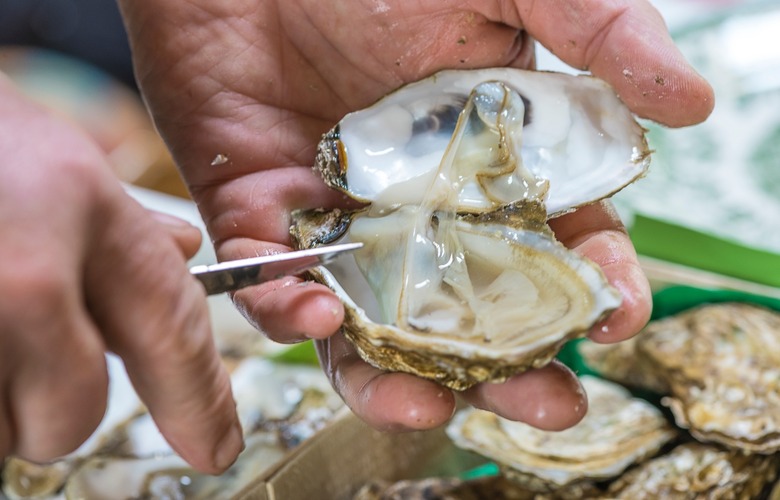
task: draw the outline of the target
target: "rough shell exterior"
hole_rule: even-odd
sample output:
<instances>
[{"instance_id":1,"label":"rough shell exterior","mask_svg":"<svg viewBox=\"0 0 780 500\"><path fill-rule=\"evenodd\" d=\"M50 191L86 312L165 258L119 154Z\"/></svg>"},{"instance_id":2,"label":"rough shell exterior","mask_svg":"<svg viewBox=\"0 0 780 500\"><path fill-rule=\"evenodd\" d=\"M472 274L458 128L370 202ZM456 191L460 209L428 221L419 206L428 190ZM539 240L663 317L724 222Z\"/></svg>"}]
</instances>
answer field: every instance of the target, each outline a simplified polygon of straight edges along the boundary
<instances>
[{"instance_id":1,"label":"rough shell exterior","mask_svg":"<svg viewBox=\"0 0 780 500\"><path fill-rule=\"evenodd\" d=\"M470 409L459 412L446 431L458 447L474 451L498 463L507 477L529 489L541 492L559 492L563 489L584 491L594 482L617 477L628 467L654 454L677 434L658 410L647 402L633 398L625 389L613 383L589 377L582 377L582 381L590 400L588 413L580 423L569 429L559 432L545 431L517 422L511 422L486 411Z\"/></svg>"},{"instance_id":2,"label":"rough shell exterior","mask_svg":"<svg viewBox=\"0 0 780 500\"><path fill-rule=\"evenodd\" d=\"M780 451L780 313L747 304L730 303L704 306L649 325L639 342L642 353L655 363L671 387L671 393L665 402L672 410L679 425L689 429L698 440L715 442L746 451L769 454Z\"/></svg>"},{"instance_id":3,"label":"rough shell exterior","mask_svg":"<svg viewBox=\"0 0 780 500\"><path fill-rule=\"evenodd\" d=\"M580 344L580 351L588 364L604 376L626 385L650 390L666 396L663 401L672 411L678 425L689 430L698 440L717 443L747 452L770 454L780 451L780 313L765 308L744 303L721 303L704 305L651 323L631 341L609 346Z\"/></svg>"},{"instance_id":4,"label":"rough shell exterior","mask_svg":"<svg viewBox=\"0 0 780 500\"><path fill-rule=\"evenodd\" d=\"M714 446L697 443L690 443L679 446L667 454L648 461L635 468L610 485L607 493L603 498L634 500L677 499L681 500L714 499L752 500L760 498L767 485L772 483L777 477L780 460L775 456L747 455L734 451L726 451Z\"/></svg>"}]
</instances>

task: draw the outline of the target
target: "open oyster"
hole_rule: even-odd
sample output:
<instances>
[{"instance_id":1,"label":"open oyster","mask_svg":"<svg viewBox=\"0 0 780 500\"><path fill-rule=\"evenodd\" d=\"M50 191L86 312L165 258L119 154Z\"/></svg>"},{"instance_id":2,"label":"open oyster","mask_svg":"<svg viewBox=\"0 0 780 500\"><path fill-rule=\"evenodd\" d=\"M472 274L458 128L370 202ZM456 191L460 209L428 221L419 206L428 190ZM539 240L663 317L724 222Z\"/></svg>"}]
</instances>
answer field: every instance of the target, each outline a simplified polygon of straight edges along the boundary
<instances>
[{"instance_id":1,"label":"open oyster","mask_svg":"<svg viewBox=\"0 0 780 500\"><path fill-rule=\"evenodd\" d=\"M566 340L580 336L621 302L618 292L609 286L598 267L558 243L546 223L548 217L609 195L644 172L649 158L641 129L607 86L595 79L506 69L470 71L448 71L403 88L370 108L348 115L321 141L317 163L328 183L370 206L354 212L312 212L297 214L292 233L299 247L307 248L341 239L364 242L364 248L354 254L359 273L346 270L336 277L323 268L311 274L340 294L348 312L343 329L365 360L381 368L413 373L461 390L483 381L501 381L520 371L548 363ZM365 276L365 282L354 283L356 276Z\"/></svg>"},{"instance_id":2,"label":"open oyster","mask_svg":"<svg viewBox=\"0 0 780 500\"><path fill-rule=\"evenodd\" d=\"M438 174L443 158L459 149L454 168L458 176L455 187L460 211L469 212L489 211L497 206L527 198L534 184L541 181L550 182L545 202L548 214L559 214L613 194L645 172L650 160L643 130L605 82L591 77L503 68L468 71L443 71L419 82L407 85L369 108L348 115L320 142L318 161L327 183L358 200L372 203L417 204L425 197L432 178Z\"/></svg>"},{"instance_id":3,"label":"open oyster","mask_svg":"<svg viewBox=\"0 0 780 500\"><path fill-rule=\"evenodd\" d=\"M536 491L559 492L564 489L588 489L594 482L617 477L628 467L655 453L666 443L676 436L676 432L657 409L645 401L631 397L627 390L613 383L585 375L580 379L589 397L589 411L581 422L569 429L559 432L543 431L523 423L510 421L485 411L471 409L459 411L446 431L457 446L474 451L497 462L506 476L528 488Z\"/></svg>"}]
</instances>

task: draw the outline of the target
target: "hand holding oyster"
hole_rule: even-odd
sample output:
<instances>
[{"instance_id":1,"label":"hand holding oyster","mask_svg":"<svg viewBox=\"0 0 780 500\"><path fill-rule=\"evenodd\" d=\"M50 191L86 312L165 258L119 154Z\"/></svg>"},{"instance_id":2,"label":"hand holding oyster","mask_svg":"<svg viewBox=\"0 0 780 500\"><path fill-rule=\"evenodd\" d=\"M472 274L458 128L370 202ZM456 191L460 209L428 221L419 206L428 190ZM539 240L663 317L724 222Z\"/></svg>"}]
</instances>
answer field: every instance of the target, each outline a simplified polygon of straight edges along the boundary
<instances>
[{"instance_id":1,"label":"hand holding oyster","mask_svg":"<svg viewBox=\"0 0 780 500\"><path fill-rule=\"evenodd\" d=\"M331 287L344 302L346 314L342 329L366 361L382 369L412 373L461 391L481 382L500 382L529 368L547 365L565 341L582 335L620 304L621 298L596 265L557 242L547 220L609 196L645 173L650 158L642 128L606 84L593 78L503 68L472 71L446 71L400 89L369 108L348 115L322 139L317 162L327 183L368 206L357 210L309 211L296 214L291 233L302 249L343 240L360 241L365 245L355 256L356 268L337 274L322 268L311 273L315 279Z\"/></svg>"}]
</instances>

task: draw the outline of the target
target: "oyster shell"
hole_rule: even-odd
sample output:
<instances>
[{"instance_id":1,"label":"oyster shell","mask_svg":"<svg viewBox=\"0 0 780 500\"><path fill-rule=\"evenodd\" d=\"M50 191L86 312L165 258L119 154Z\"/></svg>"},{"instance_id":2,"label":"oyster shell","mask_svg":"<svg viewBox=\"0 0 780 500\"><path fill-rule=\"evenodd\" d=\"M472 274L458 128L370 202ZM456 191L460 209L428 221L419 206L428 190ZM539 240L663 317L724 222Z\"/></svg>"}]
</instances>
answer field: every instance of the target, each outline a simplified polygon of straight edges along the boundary
<instances>
[{"instance_id":1,"label":"oyster shell","mask_svg":"<svg viewBox=\"0 0 780 500\"><path fill-rule=\"evenodd\" d=\"M671 408L678 425L690 429L691 434L699 440L720 443L729 447L755 453L771 454L780 451L780 316L777 312L748 304L736 303L722 303L702 306L675 316L651 323L640 336L639 347L643 355L653 362L670 385L671 395L662 402Z\"/></svg>"},{"instance_id":2,"label":"oyster shell","mask_svg":"<svg viewBox=\"0 0 780 500\"><path fill-rule=\"evenodd\" d=\"M644 335L638 335L620 342L609 344L602 344L586 340L577 344L577 350L586 365L597 372L600 376L631 388L647 390L663 395L671 391L662 373L657 370L655 364L638 350L639 341Z\"/></svg>"},{"instance_id":3,"label":"oyster shell","mask_svg":"<svg viewBox=\"0 0 780 500\"><path fill-rule=\"evenodd\" d=\"M545 207L549 214L558 214L611 195L646 172L649 161L649 152L642 128L605 82L591 77L505 68L494 68L472 71L452 70L440 72L422 81L410 84L384 98L370 108L347 115L320 143L317 161L328 184L363 202L378 203L391 192L393 198L403 195L406 204L417 204L426 196L425 190L436 173L460 122L467 121L468 129L458 138L461 160L456 167L460 179L457 191L461 210L471 212L490 210L500 205L526 198L528 178L545 179L550 185ZM530 176L512 168L515 161L522 162ZM469 110L473 89L480 89L478 99Z\"/></svg>"},{"instance_id":4,"label":"oyster shell","mask_svg":"<svg viewBox=\"0 0 780 500\"><path fill-rule=\"evenodd\" d=\"M355 216L347 234L367 245L355 254L355 258L374 286L374 290L360 289L361 282L347 291L340 284L348 279L338 279L324 268L313 271L313 276L336 291L344 303L346 312L342 330L355 345L363 358L383 369L408 372L434 380L455 389L465 389L479 382L502 380L529 367L544 365L552 359L566 340L583 334L606 312L619 304L619 299L595 265L563 247L548 232L510 227L496 222L463 219L453 220L446 242L420 234L415 239L407 236L414 231L415 211L406 207L380 219ZM435 253L448 245L455 247L454 255L437 257L455 263L449 266L438 265ZM380 231L386 233L379 239L354 234ZM360 272L343 270L341 276L360 276ZM362 298L361 306L354 302L351 297ZM308 226L302 217L297 227ZM388 244L387 240L399 240L397 244ZM378 296L384 301L373 302ZM442 219L437 228L442 231Z\"/></svg>"},{"instance_id":5,"label":"oyster shell","mask_svg":"<svg viewBox=\"0 0 780 500\"><path fill-rule=\"evenodd\" d=\"M632 397L626 389L613 383L584 375L581 380L590 400L588 412L582 421L570 429L559 432L543 431L522 423L507 420L485 411L472 409L460 411L446 430L456 446L474 451L497 462L506 476L531 490L560 493L564 489L588 489L594 482L618 477L627 467L654 454L677 434L658 410L647 402Z\"/></svg>"},{"instance_id":6,"label":"oyster shell","mask_svg":"<svg viewBox=\"0 0 780 500\"><path fill-rule=\"evenodd\" d=\"M321 370L310 366L297 366L279 364L257 357L247 357L240 361L231 374L231 384L239 419L245 434L246 448L228 471L217 477L198 473L176 454L160 433L148 412L143 411L118 358L109 358L109 366L120 370L111 372L111 395L106 420L100 425L101 435L91 439L92 445L80 448L78 453L48 464L40 465L9 457L3 468L1 499L4 493L10 498L98 498L107 500L133 498L231 498L263 472L275 466L281 457L326 425L344 405Z\"/></svg>"},{"instance_id":7,"label":"oyster shell","mask_svg":"<svg viewBox=\"0 0 780 500\"><path fill-rule=\"evenodd\" d=\"M748 455L735 451L726 451L713 446L696 443L688 443L677 447L669 453L650 460L633 469L611 484L603 498L615 499L648 500L661 498L678 500L719 499L749 500L759 498L768 484L775 480L780 466L780 459L775 456Z\"/></svg>"},{"instance_id":8,"label":"oyster shell","mask_svg":"<svg viewBox=\"0 0 780 500\"><path fill-rule=\"evenodd\" d=\"M630 386L652 390L666 396L661 402L670 407L678 425L687 429L700 441L715 442L748 452L771 454L780 450L780 313L746 303L721 303L704 305L664 319L652 321L640 334L628 341L612 345L597 345L583 342L578 347L587 363L604 376Z\"/></svg>"},{"instance_id":9,"label":"oyster shell","mask_svg":"<svg viewBox=\"0 0 780 500\"><path fill-rule=\"evenodd\" d=\"M362 211L298 213L291 231L297 246L307 248L344 238L365 243L354 259L367 282L344 286L343 281L358 276L354 270L337 277L322 268L311 275L337 291L348 310L343 329L365 360L383 369L406 371L461 390L483 381L501 381L516 373L549 362L566 340L584 335L592 325L621 303L618 292L610 287L598 267L559 244L546 224L547 218L611 194L644 172L649 159L642 130L605 84L592 79L507 69L444 72L392 94L369 109L347 115L321 142L317 161L327 182L370 206ZM363 302L375 295L374 306Z\"/></svg>"}]
</instances>

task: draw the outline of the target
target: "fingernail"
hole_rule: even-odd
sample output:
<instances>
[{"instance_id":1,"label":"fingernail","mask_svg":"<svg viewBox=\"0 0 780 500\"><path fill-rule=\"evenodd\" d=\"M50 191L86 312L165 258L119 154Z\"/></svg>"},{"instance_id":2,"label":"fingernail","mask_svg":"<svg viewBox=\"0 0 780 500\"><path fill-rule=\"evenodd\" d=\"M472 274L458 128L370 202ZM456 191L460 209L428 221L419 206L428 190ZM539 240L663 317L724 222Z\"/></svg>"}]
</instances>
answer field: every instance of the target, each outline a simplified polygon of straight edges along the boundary
<instances>
[{"instance_id":1,"label":"fingernail","mask_svg":"<svg viewBox=\"0 0 780 500\"><path fill-rule=\"evenodd\" d=\"M218 446L215 456L215 466L222 470L226 469L234 463L238 456L245 446L243 436L243 432L240 424L236 421L226 436Z\"/></svg>"},{"instance_id":2,"label":"fingernail","mask_svg":"<svg viewBox=\"0 0 780 500\"><path fill-rule=\"evenodd\" d=\"M191 223L188 221L179 217L167 213L151 210L149 212L155 220L164 225L175 227L193 227Z\"/></svg>"}]
</instances>

